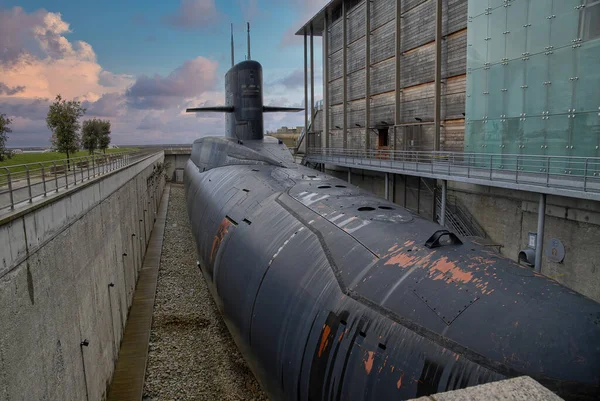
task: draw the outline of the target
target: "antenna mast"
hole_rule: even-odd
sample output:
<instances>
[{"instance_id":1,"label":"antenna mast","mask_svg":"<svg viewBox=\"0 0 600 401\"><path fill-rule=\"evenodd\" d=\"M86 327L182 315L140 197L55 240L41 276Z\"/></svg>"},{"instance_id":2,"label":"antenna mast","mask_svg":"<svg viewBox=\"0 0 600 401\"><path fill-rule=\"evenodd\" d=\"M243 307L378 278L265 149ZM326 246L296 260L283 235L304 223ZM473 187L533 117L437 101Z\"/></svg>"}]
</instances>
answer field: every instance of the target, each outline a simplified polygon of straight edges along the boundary
<instances>
[{"instance_id":1,"label":"antenna mast","mask_svg":"<svg viewBox=\"0 0 600 401\"><path fill-rule=\"evenodd\" d=\"M250 25L248 21L247 26L247 37L248 55L248 60L252 59L251 58L250 51Z\"/></svg>"},{"instance_id":2,"label":"antenna mast","mask_svg":"<svg viewBox=\"0 0 600 401\"><path fill-rule=\"evenodd\" d=\"M235 64L234 57L234 46L233 29L233 25L231 22L231 62L232 68Z\"/></svg>"}]
</instances>

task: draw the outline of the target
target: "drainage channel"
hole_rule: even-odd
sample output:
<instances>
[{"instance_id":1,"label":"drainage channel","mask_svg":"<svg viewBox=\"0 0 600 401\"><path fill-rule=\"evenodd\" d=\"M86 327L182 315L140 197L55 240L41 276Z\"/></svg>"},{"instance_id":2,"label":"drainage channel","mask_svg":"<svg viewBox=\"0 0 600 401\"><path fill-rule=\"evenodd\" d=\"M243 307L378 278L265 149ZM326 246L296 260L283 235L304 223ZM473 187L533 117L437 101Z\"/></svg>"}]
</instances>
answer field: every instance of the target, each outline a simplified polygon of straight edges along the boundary
<instances>
[{"instance_id":1,"label":"drainage channel","mask_svg":"<svg viewBox=\"0 0 600 401\"><path fill-rule=\"evenodd\" d=\"M109 401L141 400L144 383L149 342L158 274L162 249L163 239L170 192L170 187L168 183L163 193L140 274L120 348L118 358L108 396Z\"/></svg>"}]
</instances>

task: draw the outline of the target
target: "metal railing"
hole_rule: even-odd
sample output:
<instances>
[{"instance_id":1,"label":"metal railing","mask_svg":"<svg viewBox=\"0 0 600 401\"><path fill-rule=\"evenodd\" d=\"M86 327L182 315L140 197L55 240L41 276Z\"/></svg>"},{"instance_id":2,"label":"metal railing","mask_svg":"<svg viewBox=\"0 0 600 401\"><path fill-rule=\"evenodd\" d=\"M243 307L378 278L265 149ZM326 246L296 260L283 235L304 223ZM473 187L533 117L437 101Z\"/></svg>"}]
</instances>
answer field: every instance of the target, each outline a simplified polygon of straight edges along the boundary
<instances>
[{"instance_id":1,"label":"metal railing","mask_svg":"<svg viewBox=\"0 0 600 401\"><path fill-rule=\"evenodd\" d=\"M418 175L435 178L444 177L462 177L475 180L503 183L511 183L564 189L596 193L600 193L600 158L534 155L496 154L452 152L344 149L338 148L309 148L307 157L310 161L355 166L361 168L380 168L401 173L412 172Z\"/></svg>"},{"instance_id":2,"label":"metal railing","mask_svg":"<svg viewBox=\"0 0 600 401\"><path fill-rule=\"evenodd\" d=\"M137 151L118 152L107 154L96 154L88 156L49 161L45 161L0 167L0 213L12 210L19 204L25 202L31 203L37 197L44 197L63 188L68 188L128 165L150 152L141 150Z\"/></svg>"}]
</instances>

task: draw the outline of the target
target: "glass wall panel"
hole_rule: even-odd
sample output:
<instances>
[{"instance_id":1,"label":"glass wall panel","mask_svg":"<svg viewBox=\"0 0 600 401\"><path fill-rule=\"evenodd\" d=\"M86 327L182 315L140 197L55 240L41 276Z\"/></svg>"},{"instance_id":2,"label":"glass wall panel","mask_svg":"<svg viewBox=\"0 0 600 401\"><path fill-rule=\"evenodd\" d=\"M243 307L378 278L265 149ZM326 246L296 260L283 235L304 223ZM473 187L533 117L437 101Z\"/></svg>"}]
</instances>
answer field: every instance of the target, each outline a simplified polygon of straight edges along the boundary
<instances>
[{"instance_id":1,"label":"glass wall panel","mask_svg":"<svg viewBox=\"0 0 600 401\"><path fill-rule=\"evenodd\" d=\"M484 118L487 114L486 110L487 102L487 96L483 93L487 91L487 74L488 70L482 69L477 69L467 73L467 91L469 94L466 101L467 104L466 117L471 120L479 120Z\"/></svg>"},{"instance_id":2,"label":"glass wall panel","mask_svg":"<svg viewBox=\"0 0 600 401\"><path fill-rule=\"evenodd\" d=\"M523 149L522 153L532 155L545 155L546 133L546 120L539 116L537 117L529 117L525 119L524 126L525 138L524 143L525 147ZM540 167L529 163L530 171L534 171Z\"/></svg>"},{"instance_id":3,"label":"glass wall panel","mask_svg":"<svg viewBox=\"0 0 600 401\"><path fill-rule=\"evenodd\" d=\"M525 91L525 112L527 116L541 115L546 109L546 99L547 85L543 84L548 80L548 56L542 53L531 56L525 63L526 70L525 75L525 84L527 87Z\"/></svg>"},{"instance_id":4,"label":"glass wall panel","mask_svg":"<svg viewBox=\"0 0 600 401\"><path fill-rule=\"evenodd\" d=\"M520 118L509 118L506 122L505 135L503 153L512 155L519 154L521 150L520 145L522 145L523 139L523 131L524 121Z\"/></svg>"},{"instance_id":5,"label":"glass wall panel","mask_svg":"<svg viewBox=\"0 0 600 401\"><path fill-rule=\"evenodd\" d=\"M575 56L576 52L573 47L569 46L560 49L556 49L548 56L549 62L548 95L548 104L547 111L551 114L568 113L573 107L573 90L574 82L572 78L575 76Z\"/></svg>"},{"instance_id":6,"label":"glass wall panel","mask_svg":"<svg viewBox=\"0 0 600 401\"><path fill-rule=\"evenodd\" d=\"M546 130L546 146L549 146L546 150L547 155L569 155L570 153L568 148L571 128L569 115L557 115L555 116L550 116L547 121ZM566 163L561 163L556 170L551 171L551 173L558 173L562 174L564 169L567 167Z\"/></svg>"},{"instance_id":7,"label":"glass wall panel","mask_svg":"<svg viewBox=\"0 0 600 401\"><path fill-rule=\"evenodd\" d=\"M583 43L576 51L577 65L575 97L574 107L577 112L590 111L595 111L600 112L600 38Z\"/></svg>"},{"instance_id":8,"label":"glass wall panel","mask_svg":"<svg viewBox=\"0 0 600 401\"><path fill-rule=\"evenodd\" d=\"M504 4L507 2L504 0L489 0L489 7L493 10L498 8L505 5ZM485 3L485 0L484 1Z\"/></svg>"},{"instance_id":9,"label":"glass wall panel","mask_svg":"<svg viewBox=\"0 0 600 401\"><path fill-rule=\"evenodd\" d=\"M573 126L572 143L574 147L572 151L572 155L586 157L600 157L600 117L597 112L593 112L589 113L577 113L573 121Z\"/></svg>"},{"instance_id":10,"label":"glass wall panel","mask_svg":"<svg viewBox=\"0 0 600 401\"><path fill-rule=\"evenodd\" d=\"M504 113L504 93L502 90L504 87L505 74L506 66L502 64L493 64L488 70L488 75L487 104L487 115L489 119L500 119Z\"/></svg>"},{"instance_id":11,"label":"glass wall panel","mask_svg":"<svg viewBox=\"0 0 600 401\"><path fill-rule=\"evenodd\" d=\"M469 17L475 18L481 14L485 13L488 6L488 0L470 0L468 3L468 13Z\"/></svg>"},{"instance_id":12,"label":"glass wall panel","mask_svg":"<svg viewBox=\"0 0 600 401\"><path fill-rule=\"evenodd\" d=\"M506 56L509 60L521 58L526 50L526 41L527 27L524 26L527 24L527 18L528 0L519 0L514 2L508 7L506 8L507 16L507 28L508 34L506 42Z\"/></svg>"},{"instance_id":13,"label":"glass wall panel","mask_svg":"<svg viewBox=\"0 0 600 401\"><path fill-rule=\"evenodd\" d=\"M487 51L488 41L484 39L488 37L488 15L480 15L471 21L468 26L468 32L472 30L472 40L468 55L468 68L475 69L483 67L487 59Z\"/></svg>"},{"instance_id":14,"label":"glass wall panel","mask_svg":"<svg viewBox=\"0 0 600 401\"><path fill-rule=\"evenodd\" d=\"M465 147L468 152L472 152L481 153L483 150L484 141L485 137L485 125L484 121L480 120L478 121L469 121L467 124L467 131L468 135L465 139Z\"/></svg>"},{"instance_id":15,"label":"glass wall panel","mask_svg":"<svg viewBox=\"0 0 600 401\"><path fill-rule=\"evenodd\" d=\"M550 45L555 49L565 46L569 46L573 44L573 40L579 38L579 28L580 10L572 8L567 13L560 13L554 12L551 22L551 26ZM555 1L555 7L557 3L561 3L565 0Z\"/></svg>"},{"instance_id":16,"label":"glass wall panel","mask_svg":"<svg viewBox=\"0 0 600 401\"><path fill-rule=\"evenodd\" d=\"M553 0L552 14L560 17L561 15L569 13L573 11L580 11L576 7L584 3L585 0Z\"/></svg>"},{"instance_id":17,"label":"glass wall panel","mask_svg":"<svg viewBox=\"0 0 600 401\"><path fill-rule=\"evenodd\" d=\"M507 117L520 117L524 110L524 106L523 102L524 96L524 90L520 87L524 85L524 75L526 62L520 59L518 59L509 61L505 67L506 71L505 79L506 97L507 100L506 105L506 113Z\"/></svg>"},{"instance_id":18,"label":"glass wall panel","mask_svg":"<svg viewBox=\"0 0 600 401\"><path fill-rule=\"evenodd\" d=\"M550 20L549 18L552 14L552 1L548 0L529 0L527 43L526 51L532 55L540 52L544 52L550 41Z\"/></svg>"},{"instance_id":19,"label":"glass wall panel","mask_svg":"<svg viewBox=\"0 0 600 401\"><path fill-rule=\"evenodd\" d=\"M488 31L488 43L487 60L488 64L500 63L505 56L506 36L508 35L504 33L507 29L506 18L506 8L502 7L492 11L488 17L489 24Z\"/></svg>"}]
</instances>

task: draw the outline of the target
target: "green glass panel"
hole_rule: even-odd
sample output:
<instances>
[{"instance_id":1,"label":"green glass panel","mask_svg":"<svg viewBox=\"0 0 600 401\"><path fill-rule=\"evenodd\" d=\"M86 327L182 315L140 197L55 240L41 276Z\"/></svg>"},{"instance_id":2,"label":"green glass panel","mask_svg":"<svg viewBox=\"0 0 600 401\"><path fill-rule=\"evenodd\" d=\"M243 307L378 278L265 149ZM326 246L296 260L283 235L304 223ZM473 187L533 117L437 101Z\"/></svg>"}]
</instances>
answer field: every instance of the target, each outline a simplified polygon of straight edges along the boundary
<instances>
[{"instance_id":1,"label":"green glass panel","mask_svg":"<svg viewBox=\"0 0 600 401\"><path fill-rule=\"evenodd\" d=\"M568 113L573 107L573 92L574 82L572 78L575 76L575 58L576 52L574 48L568 46L560 49L556 49L548 56L549 66L548 105L547 110L551 116L553 114Z\"/></svg>"},{"instance_id":2,"label":"green glass panel","mask_svg":"<svg viewBox=\"0 0 600 401\"><path fill-rule=\"evenodd\" d=\"M553 0L552 14L558 17L565 14L575 11L579 10L574 8L584 3L585 0Z\"/></svg>"},{"instance_id":3,"label":"green glass panel","mask_svg":"<svg viewBox=\"0 0 600 401\"><path fill-rule=\"evenodd\" d=\"M492 120L488 120L486 125L485 142L486 146L484 149L486 153L494 153L496 154L501 153L501 149L500 145L504 142L502 140L504 132L504 124L503 120L497 119Z\"/></svg>"},{"instance_id":4,"label":"green glass panel","mask_svg":"<svg viewBox=\"0 0 600 401\"><path fill-rule=\"evenodd\" d=\"M550 156L569 156L571 151L567 147L569 144L571 120L567 115L558 115L556 116L551 116L546 122L546 147L547 145L546 154ZM567 168L566 160L559 158L552 160L551 166L552 167L550 172L554 174L563 174L565 169Z\"/></svg>"},{"instance_id":5,"label":"green glass panel","mask_svg":"<svg viewBox=\"0 0 600 401\"><path fill-rule=\"evenodd\" d=\"M506 66L502 64L494 64L488 70L488 94L486 95L487 99L487 115L489 119L500 119L504 113L504 93L502 90L504 87L504 77Z\"/></svg>"},{"instance_id":6,"label":"green glass panel","mask_svg":"<svg viewBox=\"0 0 600 401\"><path fill-rule=\"evenodd\" d=\"M492 12L496 12L499 7L504 6L505 2L505 0L489 0L489 6L492 10Z\"/></svg>"},{"instance_id":7,"label":"green glass panel","mask_svg":"<svg viewBox=\"0 0 600 401\"><path fill-rule=\"evenodd\" d=\"M579 27L580 11L572 8L570 12L560 14L554 13L555 17L552 17L550 29L550 45L557 49L564 46L569 46L573 44L573 40L579 38Z\"/></svg>"},{"instance_id":8,"label":"green glass panel","mask_svg":"<svg viewBox=\"0 0 600 401\"><path fill-rule=\"evenodd\" d=\"M529 3L527 37L527 44L526 51L532 55L540 52L544 52L545 48L549 46L550 38L550 20L549 18L552 14L552 1L548 0L530 0Z\"/></svg>"},{"instance_id":9,"label":"green glass panel","mask_svg":"<svg viewBox=\"0 0 600 401\"><path fill-rule=\"evenodd\" d=\"M548 17L552 15L552 0L529 0L529 7L528 18L529 22L533 25L539 24L539 23L544 21L548 21Z\"/></svg>"},{"instance_id":10,"label":"green glass panel","mask_svg":"<svg viewBox=\"0 0 600 401\"><path fill-rule=\"evenodd\" d=\"M546 101L547 85L543 84L548 80L548 56L542 53L531 56L525 63L526 72L525 73L525 85L527 85L527 89L525 91L525 112L527 116L542 115L542 112L546 110Z\"/></svg>"},{"instance_id":11,"label":"green glass panel","mask_svg":"<svg viewBox=\"0 0 600 401\"><path fill-rule=\"evenodd\" d=\"M515 155L521 152L520 144L521 145L523 141L523 132L524 122L519 118L508 118L505 124L505 127L503 145L504 143L503 153L509 155Z\"/></svg>"},{"instance_id":12,"label":"green glass panel","mask_svg":"<svg viewBox=\"0 0 600 401\"><path fill-rule=\"evenodd\" d=\"M573 145L572 155L584 157L600 157L600 117L597 112L593 112L589 113L576 113L573 123L572 145Z\"/></svg>"},{"instance_id":13,"label":"green glass panel","mask_svg":"<svg viewBox=\"0 0 600 401\"><path fill-rule=\"evenodd\" d=\"M467 92L469 96L467 100L466 118L473 120L483 120L486 115L487 96L483 93L487 91L487 70L482 69L470 71L467 75Z\"/></svg>"},{"instance_id":14,"label":"green glass panel","mask_svg":"<svg viewBox=\"0 0 600 401\"><path fill-rule=\"evenodd\" d=\"M469 0L468 3L468 16L473 18L482 14L486 11L486 9L488 6L488 0Z\"/></svg>"},{"instance_id":15,"label":"green glass panel","mask_svg":"<svg viewBox=\"0 0 600 401\"><path fill-rule=\"evenodd\" d=\"M487 62L490 64L500 63L505 56L506 38L507 35L503 33L506 32L506 8L502 7L493 11L488 17L489 24L488 33L489 38L488 43Z\"/></svg>"},{"instance_id":16,"label":"green glass panel","mask_svg":"<svg viewBox=\"0 0 600 401\"><path fill-rule=\"evenodd\" d=\"M600 40L593 40L582 43L582 46L576 49L576 56L578 60L578 66L574 106L577 112L594 111L600 113Z\"/></svg>"},{"instance_id":17,"label":"green glass panel","mask_svg":"<svg viewBox=\"0 0 600 401\"><path fill-rule=\"evenodd\" d=\"M488 35L488 15L482 15L473 19L468 26L468 34L470 29L472 34L469 44L468 56L467 64L468 62L468 68L475 69L483 67L486 62L487 58L488 41L485 40Z\"/></svg>"},{"instance_id":18,"label":"green glass panel","mask_svg":"<svg viewBox=\"0 0 600 401\"><path fill-rule=\"evenodd\" d=\"M506 72L505 79L505 87L507 90L505 95L507 100L506 105L506 113L507 117L520 117L524 110L524 106L523 102L524 96L524 91L521 87L524 83L524 75L526 62L520 59L509 61L505 68Z\"/></svg>"},{"instance_id":19,"label":"green glass panel","mask_svg":"<svg viewBox=\"0 0 600 401\"><path fill-rule=\"evenodd\" d=\"M469 145L468 150L469 152L480 153L483 151L483 146L485 143L485 122L481 120L476 121L471 121L468 123L469 141L468 140Z\"/></svg>"},{"instance_id":20,"label":"green glass panel","mask_svg":"<svg viewBox=\"0 0 600 401\"><path fill-rule=\"evenodd\" d=\"M526 40L527 28L523 25L527 25L527 14L528 0L519 0L514 2L508 7L506 8L507 14L507 28L508 34L506 42L506 56L509 60L521 58L526 50Z\"/></svg>"},{"instance_id":21,"label":"green glass panel","mask_svg":"<svg viewBox=\"0 0 600 401\"><path fill-rule=\"evenodd\" d=\"M524 147L521 152L528 155L539 156L541 157L532 157L523 159L523 171L538 172L543 172L545 165L545 158L543 157L546 153L545 145L546 137L545 125L546 120L539 116L535 117L527 118L524 124L524 136L525 134Z\"/></svg>"}]
</instances>

